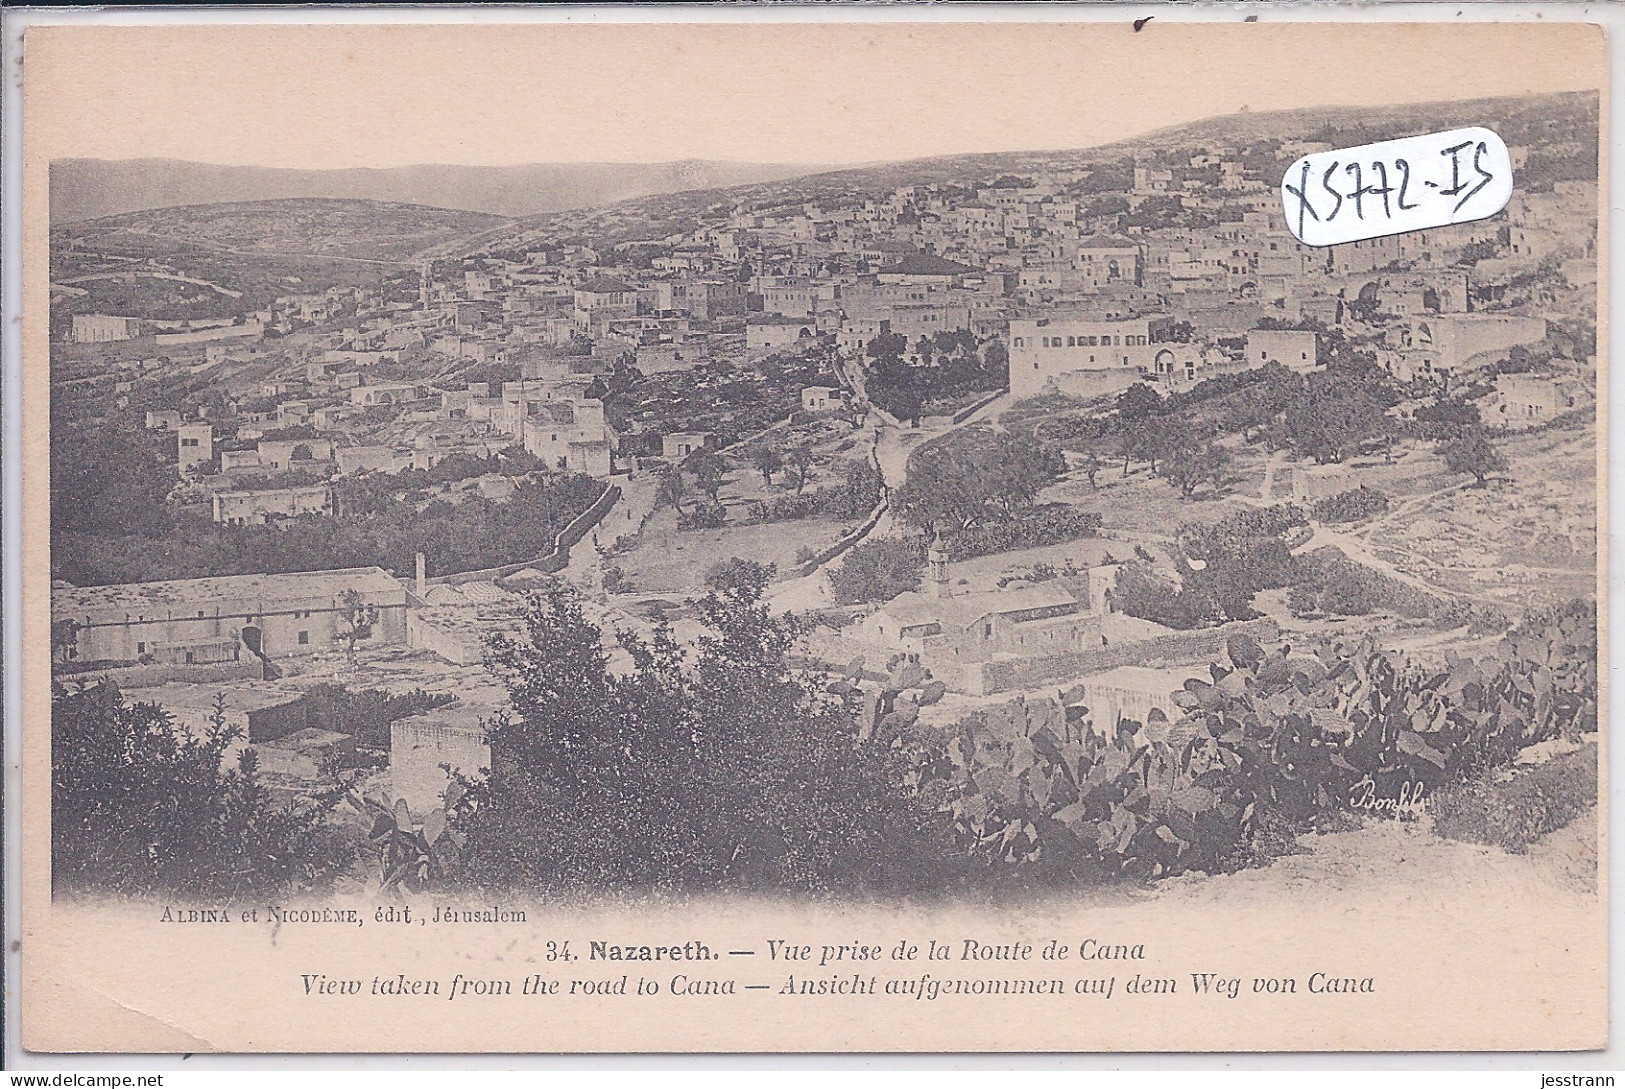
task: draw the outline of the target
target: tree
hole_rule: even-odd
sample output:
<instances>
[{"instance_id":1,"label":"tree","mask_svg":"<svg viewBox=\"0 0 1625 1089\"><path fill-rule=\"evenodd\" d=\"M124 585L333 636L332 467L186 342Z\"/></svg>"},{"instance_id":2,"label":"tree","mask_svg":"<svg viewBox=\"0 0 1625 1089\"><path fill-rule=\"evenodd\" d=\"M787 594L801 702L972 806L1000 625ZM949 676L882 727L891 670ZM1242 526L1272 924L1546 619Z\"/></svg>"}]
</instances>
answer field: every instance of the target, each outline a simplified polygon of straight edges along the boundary
<instances>
[{"instance_id":1,"label":"tree","mask_svg":"<svg viewBox=\"0 0 1625 1089\"><path fill-rule=\"evenodd\" d=\"M1475 486L1484 487L1490 475L1503 472L1508 468L1508 463L1482 426L1467 426L1453 439L1440 445L1436 451L1444 457L1447 466L1451 472L1471 474L1475 479Z\"/></svg>"},{"instance_id":2,"label":"tree","mask_svg":"<svg viewBox=\"0 0 1625 1089\"><path fill-rule=\"evenodd\" d=\"M1179 630L1186 630L1218 623L1220 619L1215 602L1205 595L1190 593L1161 576L1144 560L1134 560L1120 566L1111 593L1113 609L1126 615L1133 616Z\"/></svg>"},{"instance_id":3,"label":"tree","mask_svg":"<svg viewBox=\"0 0 1625 1089\"><path fill-rule=\"evenodd\" d=\"M1179 441L1178 434L1186 425L1179 421L1163 416L1147 416L1128 419L1123 422L1125 466L1129 457L1146 462L1153 475L1158 475L1158 460Z\"/></svg>"},{"instance_id":4,"label":"tree","mask_svg":"<svg viewBox=\"0 0 1625 1089\"><path fill-rule=\"evenodd\" d=\"M80 628L79 623L71 618L59 618L51 623L51 648L53 660L66 660L77 645L77 639Z\"/></svg>"},{"instance_id":5,"label":"tree","mask_svg":"<svg viewBox=\"0 0 1625 1089\"><path fill-rule=\"evenodd\" d=\"M55 686L52 701L52 880L55 890L93 892L100 895L171 895L211 902L323 889L349 862L354 854L325 823L325 815L339 799L339 791L293 807L278 806L259 779L255 754L247 749L231 767L222 766L241 730L226 725L223 704L218 702L208 728L196 737L177 727L169 713L155 703L128 703L115 685L107 682L74 690Z\"/></svg>"},{"instance_id":6,"label":"tree","mask_svg":"<svg viewBox=\"0 0 1625 1089\"><path fill-rule=\"evenodd\" d=\"M464 837L463 868L475 886L536 892L733 889L858 890L891 882L916 859L934 855L924 832L930 816L903 783L901 760L887 746L858 740L853 711L824 695L789 661L803 625L766 609L755 581L743 579L712 589L696 606L707 630L690 659L663 626L648 641L624 631L618 639L633 661L630 672L610 672L598 630L569 589L557 583L532 597L524 638L492 637L487 661L509 692L512 709L490 725L491 775L466 781L451 824Z\"/></svg>"},{"instance_id":7,"label":"tree","mask_svg":"<svg viewBox=\"0 0 1625 1089\"><path fill-rule=\"evenodd\" d=\"M1175 628L1193 628L1257 617L1251 601L1260 590L1288 586L1297 570L1284 533L1306 521L1294 506L1239 510L1210 525L1192 523L1181 527L1178 537L1180 550L1188 560L1200 562L1200 568L1187 563L1180 572L1180 587L1157 575L1147 563L1127 565L1119 574L1113 599L1118 610Z\"/></svg>"},{"instance_id":8,"label":"tree","mask_svg":"<svg viewBox=\"0 0 1625 1089\"><path fill-rule=\"evenodd\" d=\"M841 604L876 603L887 601L899 594L919 588L926 550L923 537L902 539L878 538L855 545L828 575L837 602Z\"/></svg>"},{"instance_id":9,"label":"tree","mask_svg":"<svg viewBox=\"0 0 1625 1089\"><path fill-rule=\"evenodd\" d=\"M153 538L166 537L174 528L174 516L165 499L178 480L174 462L175 438L169 437L167 454L156 434L146 430L135 416L109 418L103 426L89 426L62 418L59 405L53 404L51 474L51 525L54 533L71 532L138 534Z\"/></svg>"},{"instance_id":10,"label":"tree","mask_svg":"<svg viewBox=\"0 0 1625 1089\"><path fill-rule=\"evenodd\" d=\"M727 465L720 455L707 448L701 448L689 455L683 466L693 478L697 487L715 504L718 500L718 494L726 473Z\"/></svg>"},{"instance_id":11,"label":"tree","mask_svg":"<svg viewBox=\"0 0 1625 1089\"><path fill-rule=\"evenodd\" d=\"M994 339L987 344L983 354L983 366L987 373L1002 385L1008 388L1009 380L1009 360L1008 351L1002 340Z\"/></svg>"},{"instance_id":12,"label":"tree","mask_svg":"<svg viewBox=\"0 0 1625 1089\"><path fill-rule=\"evenodd\" d=\"M1230 402L1224 421L1225 429L1241 434L1248 441L1262 437L1273 447L1280 445L1281 437L1274 425L1276 421L1305 385L1305 379L1278 362L1272 362L1263 367L1244 373L1245 383Z\"/></svg>"},{"instance_id":13,"label":"tree","mask_svg":"<svg viewBox=\"0 0 1625 1089\"><path fill-rule=\"evenodd\" d=\"M1112 193L1098 197L1089 203L1086 209L1086 215L1090 217L1115 216L1127 214L1130 210L1128 198L1122 194Z\"/></svg>"},{"instance_id":14,"label":"tree","mask_svg":"<svg viewBox=\"0 0 1625 1089\"><path fill-rule=\"evenodd\" d=\"M278 526L217 524L187 509L165 514L174 529L155 537L130 532L129 527L112 521L90 530L65 531L53 524L52 575L83 586L264 572L275 573L376 566L400 572L411 572L415 553L425 552L433 574L482 569L532 559L551 550L558 532L602 495L605 484L581 473L561 472L516 483L510 502L468 496L458 503L430 497L425 490L435 474L413 471L408 474L357 474L335 485L340 511L336 517L313 515L288 519Z\"/></svg>"},{"instance_id":15,"label":"tree","mask_svg":"<svg viewBox=\"0 0 1625 1089\"><path fill-rule=\"evenodd\" d=\"M900 422L916 423L924 410L924 400L918 392L911 388L898 387L884 390L875 389L876 403Z\"/></svg>"},{"instance_id":16,"label":"tree","mask_svg":"<svg viewBox=\"0 0 1625 1089\"><path fill-rule=\"evenodd\" d=\"M1092 450L1085 455L1079 467L1080 471L1084 473L1090 484L1092 490L1098 490L1097 475L1104 465Z\"/></svg>"},{"instance_id":17,"label":"tree","mask_svg":"<svg viewBox=\"0 0 1625 1089\"><path fill-rule=\"evenodd\" d=\"M671 506L679 517L683 516L682 502L687 494L687 484L680 467L670 467L663 474L657 487L656 506Z\"/></svg>"},{"instance_id":18,"label":"tree","mask_svg":"<svg viewBox=\"0 0 1625 1089\"><path fill-rule=\"evenodd\" d=\"M853 461L846 470L844 485L845 496L841 511L837 512L848 519L864 516L879 503L884 491L884 483L877 467L867 459Z\"/></svg>"},{"instance_id":19,"label":"tree","mask_svg":"<svg viewBox=\"0 0 1625 1089\"><path fill-rule=\"evenodd\" d=\"M790 449L785 460L795 480L795 493L797 497L801 495L811 475L812 455L810 448L805 445L796 445Z\"/></svg>"},{"instance_id":20,"label":"tree","mask_svg":"<svg viewBox=\"0 0 1625 1089\"><path fill-rule=\"evenodd\" d=\"M784 458L775 447L763 443L757 446L751 451L750 458L751 463L762 476L765 486L771 487L773 475L784 467Z\"/></svg>"},{"instance_id":21,"label":"tree","mask_svg":"<svg viewBox=\"0 0 1625 1089\"><path fill-rule=\"evenodd\" d=\"M364 601L359 591L351 589L342 592L339 597L340 606L339 617L341 627L333 636L334 640L345 644L346 657L352 668L355 661L357 642L371 638L379 617L379 611L376 605Z\"/></svg>"},{"instance_id":22,"label":"tree","mask_svg":"<svg viewBox=\"0 0 1625 1089\"><path fill-rule=\"evenodd\" d=\"M1234 459L1228 450L1213 443L1190 440L1174 442L1168 449L1162 473L1170 484L1179 490L1181 496L1188 499L1203 485L1210 485L1219 490L1229 481Z\"/></svg>"},{"instance_id":23,"label":"tree","mask_svg":"<svg viewBox=\"0 0 1625 1089\"><path fill-rule=\"evenodd\" d=\"M866 347L868 356L875 361L876 365L901 365L908 346L907 337L900 334L884 333L872 338Z\"/></svg>"},{"instance_id":24,"label":"tree","mask_svg":"<svg viewBox=\"0 0 1625 1089\"><path fill-rule=\"evenodd\" d=\"M1470 401L1458 398L1451 398L1418 407L1412 415L1418 423L1429 425L1428 429L1435 437L1452 435L1459 430L1472 428L1481 424L1482 420L1478 407Z\"/></svg>"},{"instance_id":25,"label":"tree","mask_svg":"<svg viewBox=\"0 0 1625 1089\"><path fill-rule=\"evenodd\" d=\"M738 593L747 591L757 597L761 596L777 574L777 565L773 563L763 563L732 557L711 566L706 572L705 583L708 588L719 593Z\"/></svg>"},{"instance_id":26,"label":"tree","mask_svg":"<svg viewBox=\"0 0 1625 1089\"><path fill-rule=\"evenodd\" d=\"M1345 616L1365 616L1383 607L1384 597L1379 579L1376 573L1333 552L1331 557L1304 564L1303 578L1294 581L1288 600L1291 607L1300 614L1316 612Z\"/></svg>"},{"instance_id":27,"label":"tree","mask_svg":"<svg viewBox=\"0 0 1625 1089\"><path fill-rule=\"evenodd\" d=\"M920 449L910 459L907 481L894 493L894 506L905 520L919 528L961 530L1030 505L1041 490L1066 472L1065 458L1058 449L1024 432L994 432L979 430L961 432Z\"/></svg>"},{"instance_id":28,"label":"tree","mask_svg":"<svg viewBox=\"0 0 1625 1089\"><path fill-rule=\"evenodd\" d=\"M1144 382L1136 382L1121 393L1117 398L1116 407L1120 418L1125 421L1142 419L1161 414L1167 410L1167 402L1158 392Z\"/></svg>"},{"instance_id":29,"label":"tree","mask_svg":"<svg viewBox=\"0 0 1625 1089\"><path fill-rule=\"evenodd\" d=\"M1321 464L1340 462L1357 452L1360 447L1380 434L1384 412L1382 404L1361 383L1329 379L1324 375L1313 375L1303 389L1288 402L1283 419L1283 428L1288 442L1301 453Z\"/></svg>"},{"instance_id":30,"label":"tree","mask_svg":"<svg viewBox=\"0 0 1625 1089\"><path fill-rule=\"evenodd\" d=\"M1293 576L1293 558L1285 536L1287 532L1307 524L1303 512L1293 505L1239 509L1212 524L1191 523L1181 526L1178 537L1179 547L1188 558L1203 562L1205 570L1229 568L1245 572L1256 590L1285 587Z\"/></svg>"}]
</instances>

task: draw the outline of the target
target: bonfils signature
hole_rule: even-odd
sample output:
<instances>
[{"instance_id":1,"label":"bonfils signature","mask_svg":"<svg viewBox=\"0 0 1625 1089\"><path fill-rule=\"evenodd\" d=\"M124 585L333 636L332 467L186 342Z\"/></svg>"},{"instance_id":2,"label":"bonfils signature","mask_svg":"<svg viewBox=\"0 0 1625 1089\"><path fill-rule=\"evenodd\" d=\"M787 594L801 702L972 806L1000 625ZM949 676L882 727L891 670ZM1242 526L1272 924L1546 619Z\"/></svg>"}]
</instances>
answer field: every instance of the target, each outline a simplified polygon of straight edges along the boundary
<instances>
[{"instance_id":1,"label":"bonfils signature","mask_svg":"<svg viewBox=\"0 0 1625 1089\"><path fill-rule=\"evenodd\" d=\"M1397 795L1379 797L1375 782L1368 775L1351 787L1348 802L1350 808L1395 815L1417 816L1424 812L1426 788L1423 783L1406 781L1400 784Z\"/></svg>"}]
</instances>

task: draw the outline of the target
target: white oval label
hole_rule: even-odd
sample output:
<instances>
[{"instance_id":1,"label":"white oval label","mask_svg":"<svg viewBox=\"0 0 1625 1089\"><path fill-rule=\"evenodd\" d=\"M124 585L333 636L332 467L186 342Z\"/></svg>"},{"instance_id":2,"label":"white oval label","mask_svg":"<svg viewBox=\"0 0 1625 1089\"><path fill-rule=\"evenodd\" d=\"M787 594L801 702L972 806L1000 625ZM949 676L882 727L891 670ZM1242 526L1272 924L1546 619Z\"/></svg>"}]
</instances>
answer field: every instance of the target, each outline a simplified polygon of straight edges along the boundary
<instances>
[{"instance_id":1,"label":"white oval label","mask_svg":"<svg viewBox=\"0 0 1625 1089\"><path fill-rule=\"evenodd\" d=\"M1511 157L1505 142L1489 128L1472 127L1305 155L1293 163L1282 178L1281 191L1287 226L1300 241L1310 246L1327 246L1488 218L1503 209L1510 199L1513 184Z\"/></svg>"}]
</instances>

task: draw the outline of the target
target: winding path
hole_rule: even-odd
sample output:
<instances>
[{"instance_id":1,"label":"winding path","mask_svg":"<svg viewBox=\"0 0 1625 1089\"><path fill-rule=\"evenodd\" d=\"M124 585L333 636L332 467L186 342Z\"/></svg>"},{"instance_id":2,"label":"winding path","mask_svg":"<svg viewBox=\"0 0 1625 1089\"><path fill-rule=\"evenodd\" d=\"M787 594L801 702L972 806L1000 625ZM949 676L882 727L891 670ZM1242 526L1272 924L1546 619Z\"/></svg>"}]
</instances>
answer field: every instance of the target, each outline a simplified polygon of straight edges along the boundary
<instances>
[{"instance_id":1,"label":"winding path","mask_svg":"<svg viewBox=\"0 0 1625 1089\"><path fill-rule=\"evenodd\" d=\"M908 460L914 451L928 443L996 416L1008 406L1010 394L1006 391L960 422L933 428L908 428L895 423L877 411L870 411L868 426L875 429L873 450L875 463L889 492L894 492L906 481ZM774 584L766 594L766 603L776 611L802 610L834 605L825 567L806 575ZM889 507L857 544L864 540L902 537L907 532L900 520Z\"/></svg>"}]
</instances>

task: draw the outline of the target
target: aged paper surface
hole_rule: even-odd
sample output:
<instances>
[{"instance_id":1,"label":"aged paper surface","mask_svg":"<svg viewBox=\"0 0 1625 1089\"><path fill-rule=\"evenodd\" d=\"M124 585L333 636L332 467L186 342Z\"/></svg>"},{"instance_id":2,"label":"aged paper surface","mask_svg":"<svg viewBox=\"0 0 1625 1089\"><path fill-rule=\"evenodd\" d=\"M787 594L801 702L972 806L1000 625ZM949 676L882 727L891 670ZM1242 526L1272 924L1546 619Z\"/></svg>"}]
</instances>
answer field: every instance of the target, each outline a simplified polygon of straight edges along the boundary
<instances>
[{"instance_id":1,"label":"aged paper surface","mask_svg":"<svg viewBox=\"0 0 1625 1089\"><path fill-rule=\"evenodd\" d=\"M1601 30L1580 24L1151 24L36 27L26 35L24 1047L44 1051L373 1051L1558 1050L1607 1043L1598 611L1603 474L1606 56ZM1477 125L1505 140L1515 177L1508 209L1482 221L1313 250L1287 233L1280 175L1298 156ZM1312 214L1366 214L1460 182L1469 158L1326 172Z\"/></svg>"}]
</instances>

